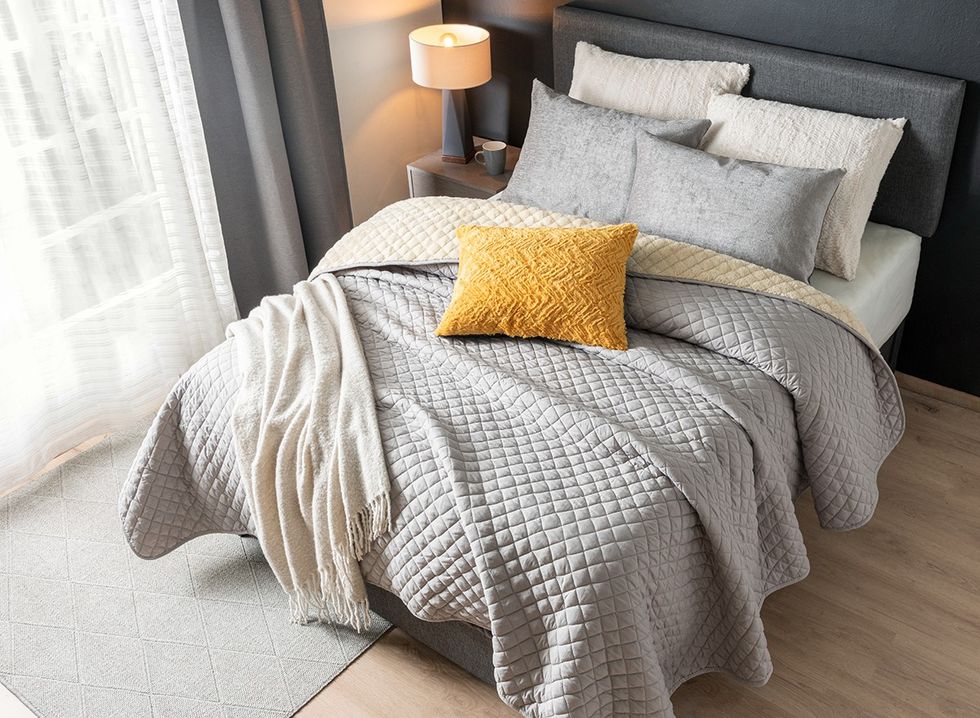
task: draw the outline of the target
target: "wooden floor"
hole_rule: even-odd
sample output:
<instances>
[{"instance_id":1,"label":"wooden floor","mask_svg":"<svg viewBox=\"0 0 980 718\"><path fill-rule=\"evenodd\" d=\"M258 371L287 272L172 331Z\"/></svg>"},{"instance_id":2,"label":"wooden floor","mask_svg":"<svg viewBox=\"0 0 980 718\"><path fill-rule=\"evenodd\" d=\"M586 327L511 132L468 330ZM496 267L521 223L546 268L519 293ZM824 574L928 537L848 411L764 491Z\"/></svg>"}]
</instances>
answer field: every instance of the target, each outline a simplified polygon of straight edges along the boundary
<instances>
[{"instance_id":1,"label":"wooden floor","mask_svg":"<svg viewBox=\"0 0 980 718\"><path fill-rule=\"evenodd\" d=\"M980 716L980 415L975 398L933 392L922 382L902 381L909 428L900 445L884 465L879 478L881 497L876 516L866 528L844 534L820 530L805 495L798 506L812 565L811 577L770 597L762 611L776 672L767 686L750 688L718 674L696 678L683 686L672 696L677 716L704 718L827 717ZM300 718L361 717L436 718L518 716L497 698L495 692L396 629L382 638L297 714ZM943 401L918 392L926 392L952 400Z\"/></svg>"}]
</instances>

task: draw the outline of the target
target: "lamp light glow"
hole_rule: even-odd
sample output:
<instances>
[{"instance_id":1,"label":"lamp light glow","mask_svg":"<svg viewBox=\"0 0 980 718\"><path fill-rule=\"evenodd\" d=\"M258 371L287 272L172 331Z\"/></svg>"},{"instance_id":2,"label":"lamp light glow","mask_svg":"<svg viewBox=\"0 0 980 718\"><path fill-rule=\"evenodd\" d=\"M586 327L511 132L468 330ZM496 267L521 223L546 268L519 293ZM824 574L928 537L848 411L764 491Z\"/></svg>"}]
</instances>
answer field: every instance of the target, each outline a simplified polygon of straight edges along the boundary
<instances>
[{"instance_id":1,"label":"lamp light glow","mask_svg":"<svg viewBox=\"0 0 980 718\"><path fill-rule=\"evenodd\" d=\"M488 82L491 78L490 45L489 34L485 29L474 26L461 24L444 24L418 28L410 33L409 38L413 81L424 87L454 90L474 87Z\"/></svg>"},{"instance_id":2,"label":"lamp light glow","mask_svg":"<svg viewBox=\"0 0 980 718\"><path fill-rule=\"evenodd\" d=\"M418 28L409 33L409 41L413 81L420 86L443 90L443 138L442 157L445 162L466 163L474 156L472 130L464 90L481 85L491 80L490 36L486 29L466 24L441 24Z\"/></svg>"}]
</instances>

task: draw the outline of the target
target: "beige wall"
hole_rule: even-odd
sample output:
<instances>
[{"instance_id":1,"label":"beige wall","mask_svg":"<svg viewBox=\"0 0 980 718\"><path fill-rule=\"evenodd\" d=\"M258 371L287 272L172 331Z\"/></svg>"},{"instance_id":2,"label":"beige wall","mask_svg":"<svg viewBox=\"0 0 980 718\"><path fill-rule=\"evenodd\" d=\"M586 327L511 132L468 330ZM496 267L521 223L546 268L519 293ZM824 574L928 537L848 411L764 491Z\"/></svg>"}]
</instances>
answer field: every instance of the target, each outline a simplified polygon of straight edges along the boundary
<instances>
[{"instance_id":1,"label":"beige wall","mask_svg":"<svg viewBox=\"0 0 980 718\"><path fill-rule=\"evenodd\" d=\"M441 141L441 96L438 91L419 87L412 82L407 34L416 27L442 22L440 0L323 0L336 85L354 222L361 222L379 209L408 195L405 164L423 154L437 148Z\"/></svg>"}]
</instances>

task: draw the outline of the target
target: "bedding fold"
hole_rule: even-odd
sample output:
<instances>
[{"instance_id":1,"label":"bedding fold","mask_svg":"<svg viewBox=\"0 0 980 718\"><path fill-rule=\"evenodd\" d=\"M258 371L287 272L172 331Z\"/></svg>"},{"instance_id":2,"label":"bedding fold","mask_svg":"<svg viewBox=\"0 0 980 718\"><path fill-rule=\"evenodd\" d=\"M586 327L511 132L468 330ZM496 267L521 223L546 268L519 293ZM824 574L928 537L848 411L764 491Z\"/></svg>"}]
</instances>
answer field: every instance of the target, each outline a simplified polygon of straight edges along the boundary
<instances>
[{"instance_id":1,"label":"bedding fold","mask_svg":"<svg viewBox=\"0 0 980 718\"><path fill-rule=\"evenodd\" d=\"M433 332L453 293L456 225L584 226L589 220L506 203L429 197L392 205L348 234L330 251L305 287L327 293L325 312L337 311L343 298L370 378L370 396L360 398L374 413L390 489L390 531L380 532L359 564L362 579L396 594L418 618L433 621L463 620L490 630L498 694L527 717L672 716L670 692L697 673L723 670L752 683L764 683L773 671L759 610L765 595L805 577L809 568L792 501L809 486L822 526L851 529L871 518L877 498L876 472L905 429L895 377L849 311L808 285L718 253L656 237L639 236L628 268L625 313L630 348L623 352L558 342L491 337L439 338ZM152 558L205 531L258 532L253 487L230 435L242 383L242 348L237 334L200 361L177 385L152 425L119 501L125 532L137 554ZM278 311L286 325L299 308L287 303ZM280 431L302 436L299 427L283 421ZM294 509L304 523L315 518Z\"/></svg>"}]
</instances>

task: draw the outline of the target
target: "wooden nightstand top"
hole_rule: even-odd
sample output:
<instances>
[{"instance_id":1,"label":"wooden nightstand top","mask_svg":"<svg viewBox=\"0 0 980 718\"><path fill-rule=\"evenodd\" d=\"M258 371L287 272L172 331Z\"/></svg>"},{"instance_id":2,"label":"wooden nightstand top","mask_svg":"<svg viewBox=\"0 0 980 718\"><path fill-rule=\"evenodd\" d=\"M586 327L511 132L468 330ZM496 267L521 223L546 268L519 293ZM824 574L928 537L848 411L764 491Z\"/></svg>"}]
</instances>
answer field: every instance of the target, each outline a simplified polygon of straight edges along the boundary
<instances>
[{"instance_id":1,"label":"wooden nightstand top","mask_svg":"<svg viewBox=\"0 0 980 718\"><path fill-rule=\"evenodd\" d=\"M502 174L494 176L487 173L483 165L473 160L465 164L461 164L442 162L440 148L408 164L410 175L413 170L423 172L473 191L474 196L488 197L502 191L507 185L520 154L520 148L507 145L507 153L506 170ZM489 140L474 136L474 143L478 152L481 145Z\"/></svg>"}]
</instances>

